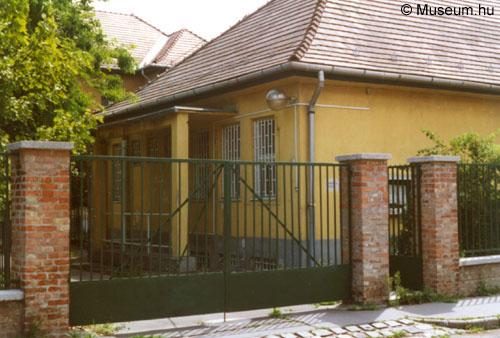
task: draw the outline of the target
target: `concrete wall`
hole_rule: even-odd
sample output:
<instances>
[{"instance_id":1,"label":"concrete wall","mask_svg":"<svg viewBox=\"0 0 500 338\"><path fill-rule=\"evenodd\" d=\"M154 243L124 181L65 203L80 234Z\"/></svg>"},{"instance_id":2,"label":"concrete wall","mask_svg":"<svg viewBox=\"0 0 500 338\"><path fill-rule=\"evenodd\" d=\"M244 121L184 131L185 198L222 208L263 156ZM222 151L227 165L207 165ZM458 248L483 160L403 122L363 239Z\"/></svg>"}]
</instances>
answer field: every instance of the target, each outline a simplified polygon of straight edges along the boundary
<instances>
[{"instance_id":1,"label":"concrete wall","mask_svg":"<svg viewBox=\"0 0 500 338\"><path fill-rule=\"evenodd\" d=\"M483 284L487 287L500 287L500 256L488 256L486 257L468 258L460 260L460 269L459 276L460 294L467 295L474 295L477 293L477 289L480 284Z\"/></svg>"}]
</instances>

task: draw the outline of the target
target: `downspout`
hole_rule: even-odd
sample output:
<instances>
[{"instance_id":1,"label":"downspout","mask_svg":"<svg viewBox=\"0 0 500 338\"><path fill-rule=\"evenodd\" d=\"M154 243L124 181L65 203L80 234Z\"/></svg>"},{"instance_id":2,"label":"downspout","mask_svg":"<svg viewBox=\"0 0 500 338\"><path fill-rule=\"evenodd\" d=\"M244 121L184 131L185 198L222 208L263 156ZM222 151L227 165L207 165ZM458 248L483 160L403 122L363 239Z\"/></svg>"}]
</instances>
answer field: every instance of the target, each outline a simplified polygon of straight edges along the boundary
<instances>
[{"instance_id":1,"label":"downspout","mask_svg":"<svg viewBox=\"0 0 500 338\"><path fill-rule=\"evenodd\" d=\"M314 166L310 164L309 168L307 200L308 230L308 241L307 245L309 254L315 259L308 259L308 267L312 267L316 258L315 247L315 186L314 188L315 179ZM319 97L325 85L325 80L324 71L320 70L318 74L318 82L308 107L308 114L309 122L308 126L309 144L309 161L311 164L315 162L315 119L316 105Z\"/></svg>"},{"instance_id":2,"label":"downspout","mask_svg":"<svg viewBox=\"0 0 500 338\"><path fill-rule=\"evenodd\" d=\"M151 81L151 79L146 75L144 71L144 67L142 68L141 69L141 74L147 81L147 83L150 83Z\"/></svg>"}]
</instances>

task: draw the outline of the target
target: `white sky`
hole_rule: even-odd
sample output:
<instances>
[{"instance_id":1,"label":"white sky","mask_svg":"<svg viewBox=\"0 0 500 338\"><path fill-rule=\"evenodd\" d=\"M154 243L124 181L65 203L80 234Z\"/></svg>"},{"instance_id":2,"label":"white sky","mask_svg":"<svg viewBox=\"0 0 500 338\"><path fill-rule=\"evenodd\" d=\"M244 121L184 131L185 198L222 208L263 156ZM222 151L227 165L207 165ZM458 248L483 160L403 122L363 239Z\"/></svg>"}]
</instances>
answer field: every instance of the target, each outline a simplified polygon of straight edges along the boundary
<instances>
[{"instance_id":1,"label":"white sky","mask_svg":"<svg viewBox=\"0 0 500 338\"><path fill-rule=\"evenodd\" d=\"M110 0L105 2L96 0L94 3L96 9L112 11L124 13L133 13L157 27L166 33L171 33L182 28L186 28L191 30L195 33L209 40L217 36L245 16L265 4L269 0Z\"/></svg>"}]
</instances>

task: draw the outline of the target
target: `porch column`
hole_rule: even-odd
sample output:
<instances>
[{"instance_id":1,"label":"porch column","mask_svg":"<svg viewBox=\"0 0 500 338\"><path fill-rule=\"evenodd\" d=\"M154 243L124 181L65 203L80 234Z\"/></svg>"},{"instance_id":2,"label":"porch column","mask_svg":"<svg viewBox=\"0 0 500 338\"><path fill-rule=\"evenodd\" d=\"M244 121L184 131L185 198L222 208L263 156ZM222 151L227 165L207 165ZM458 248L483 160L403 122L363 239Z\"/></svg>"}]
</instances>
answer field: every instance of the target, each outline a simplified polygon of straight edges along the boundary
<instances>
[{"instance_id":1,"label":"porch column","mask_svg":"<svg viewBox=\"0 0 500 338\"><path fill-rule=\"evenodd\" d=\"M340 156L336 158L338 162L349 165L349 170L342 170L343 176L342 180L345 184L346 180L345 175L350 173L350 177L347 181L350 194L345 196L350 199L350 203L343 202L343 205L350 204L350 220L352 279L352 287L353 301L357 303L384 303L388 297L387 286L387 279L389 275L388 192L387 161L391 158L391 154L355 154L353 155ZM347 219L343 216L344 224Z\"/></svg>"},{"instance_id":2,"label":"porch column","mask_svg":"<svg viewBox=\"0 0 500 338\"><path fill-rule=\"evenodd\" d=\"M411 157L407 162L419 165L421 172L421 198L421 218L423 273L424 286L438 293L450 295L455 295L458 291L459 254L457 190L457 163L461 158L452 156Z\"/></svg>"},{"instance_id":3,"label":"porch column","mask_svg":"<svg viewBox=\"0 0 500 338\"><path fill-rule=\"evenodd\" d=\"M24 293L24 331L37 328L43 336L64 337L69 327L69 278L70 269L69 236L70 230L69 191L70 183L69 172L71 143L24 141L8 145L8 149L11 155L12 165L12 272L14 280L18 280Z\"/></svg>"},{"instance_id":4,"label":"porch column","mask_svg":"<svg viewBox=\"0 0 500 338\"><path fill-rule=\"evenodd\" d=\"M172 158L177 159L189 159L189 134L188 113L181 112L176 114L171 126L172 148ZM172 253L174 257L188 256L190 254L184 252L188 244L188 238L189 226L188 221L189 203L186 203L177 213L172 220ZM188 198L189 190L189 166L185 163L180 164L173 164L172 169L172 211L178 209L183 202Z\"/></svg>"}]
</instances>

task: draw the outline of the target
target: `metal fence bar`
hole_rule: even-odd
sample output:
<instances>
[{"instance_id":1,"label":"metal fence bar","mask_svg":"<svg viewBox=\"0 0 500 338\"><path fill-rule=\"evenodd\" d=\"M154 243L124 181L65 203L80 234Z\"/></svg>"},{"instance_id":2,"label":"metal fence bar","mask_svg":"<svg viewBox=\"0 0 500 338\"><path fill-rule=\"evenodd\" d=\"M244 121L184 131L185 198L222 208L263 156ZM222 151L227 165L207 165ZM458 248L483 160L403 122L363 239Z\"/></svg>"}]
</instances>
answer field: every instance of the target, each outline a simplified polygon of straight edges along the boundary
<instances>
[{"instance_id":1,"label":"metal fence bar","mask_svg":"<svg viewBox=\"0 0 500 338\"><path fill-rule=\"evenodd\" d=\"M305 269L309 267L331 267L345 264L342 258L342 219L340 182L343 165L327 163L264 162L205 160L185 160L165 158L149 158L118 156L73 156L71 202L72 214L79 215L72 223L72 232L77 237L72 240L72 253L77 254L72 260L72 282L96 279L102 280L134 277L175 276L193 274L255 272L260 271ZM308 206L308 184L314 184L313 209ZM314 229L308 226L309 212L314 212ZM255 173L270 173L268 179ZM84 209L87 216L81 217Z\"/></svg>"},{"instance_id":2,"label":"metal fence bar","mask_svg":"<svg viewBox=\"0 0 500 338\"><path fill-rule=\"evenodd\" d=\"M458 164L458 179L457 183L458 189L458 212L460 247L461 255L468 257L491 255L500 254L500 184L499 180L500 176L500 165L496 164Z\"/></svg>"}]
</instances>

